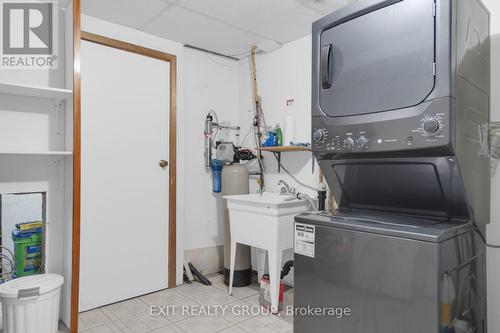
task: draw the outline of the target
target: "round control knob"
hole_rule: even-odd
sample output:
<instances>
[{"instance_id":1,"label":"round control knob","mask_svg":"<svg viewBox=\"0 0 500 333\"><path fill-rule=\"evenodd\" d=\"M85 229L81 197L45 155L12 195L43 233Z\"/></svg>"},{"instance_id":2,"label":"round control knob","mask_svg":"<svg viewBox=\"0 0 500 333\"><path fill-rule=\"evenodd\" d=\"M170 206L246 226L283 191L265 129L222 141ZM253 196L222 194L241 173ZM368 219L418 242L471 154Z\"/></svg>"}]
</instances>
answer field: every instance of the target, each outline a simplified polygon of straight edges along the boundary
<instances>
[{"instance_id":1,"label":"round control knob","mask_svg":"<svg viewBox=\"0 0 500 333\"><path fill-rule=\"evenodd\" d=\"M428 133L434 133L438 131L440 127L440 125L439 121L433 118L427 118L429 119L425 119L423 123L423 130Z\"/></svg>"},{"instance_id":2,"label":"round control knob","mask_svg":"<svg viewBox=\"0 0 500 333\"><path fill-rule=\"evenodd\" d=\"M360 136L360 137L356 139L355 143L357 148L365 148L367 145L368 141L366 137L364 136Z\"/></svg>"},{"instance_id":3,"label":"round control knob","mask_svg":"<svg viewBox=\"0 0 500 333\"><path fill-rule=\"evenodd\" d=\"M355 144L354 140L350 137L349 137L344 140L344 148L349 149L350 149L354 148Z\"/></svg>"},{"instance_id":4,"label":"round control knob","mask_svg":"<svg viewBox=\"0 0 500 333\"><path fill-rule=\"evenodd\" d=\"M325 138L325 132L322 130L315 130L313 134L313 139L318 142L320 142L324 140Z\"/></svg>"}]
</instances>

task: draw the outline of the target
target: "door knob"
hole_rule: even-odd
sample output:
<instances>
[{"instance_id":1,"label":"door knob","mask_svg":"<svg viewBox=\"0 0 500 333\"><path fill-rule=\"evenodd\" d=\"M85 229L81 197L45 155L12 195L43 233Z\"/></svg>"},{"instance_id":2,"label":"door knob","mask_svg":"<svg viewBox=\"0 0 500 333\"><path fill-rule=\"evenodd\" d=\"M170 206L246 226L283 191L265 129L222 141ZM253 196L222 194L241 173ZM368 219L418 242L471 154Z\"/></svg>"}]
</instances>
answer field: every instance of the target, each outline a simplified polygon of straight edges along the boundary
<instances>
[{"instance_id":1,"label":"door knob","mask_svg":"<svg viewBox=\"0 0 500 333\"><path fill-rule=\"evenodd\" d=\"M159 161L159 166L162 168L166 168L168 165L168 161L162 159L162 160Z\"/></svg>"}]
</instances>

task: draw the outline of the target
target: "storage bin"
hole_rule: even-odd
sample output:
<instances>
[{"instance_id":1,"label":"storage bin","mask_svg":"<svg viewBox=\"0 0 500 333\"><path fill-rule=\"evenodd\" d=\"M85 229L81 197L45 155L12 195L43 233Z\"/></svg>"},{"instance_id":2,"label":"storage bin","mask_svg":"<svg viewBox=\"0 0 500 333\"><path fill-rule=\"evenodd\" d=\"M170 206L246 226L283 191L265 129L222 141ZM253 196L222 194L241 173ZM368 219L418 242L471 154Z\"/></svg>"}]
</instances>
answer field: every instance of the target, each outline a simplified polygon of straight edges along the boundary
<instances>
[{"instance_id":1,"label":"storage bin","mask_svg":"<svg viewBox=\"0 0 500 333\"><path fill-rule=\"evenodd\" d=\"M60 294L61 287L64 282L63 277L55 274L40 274L15 279L0 285L0 301L2 305L3 329L3 333L56 333L58 329L59 308Z\"/></svg>"}]
</instances>

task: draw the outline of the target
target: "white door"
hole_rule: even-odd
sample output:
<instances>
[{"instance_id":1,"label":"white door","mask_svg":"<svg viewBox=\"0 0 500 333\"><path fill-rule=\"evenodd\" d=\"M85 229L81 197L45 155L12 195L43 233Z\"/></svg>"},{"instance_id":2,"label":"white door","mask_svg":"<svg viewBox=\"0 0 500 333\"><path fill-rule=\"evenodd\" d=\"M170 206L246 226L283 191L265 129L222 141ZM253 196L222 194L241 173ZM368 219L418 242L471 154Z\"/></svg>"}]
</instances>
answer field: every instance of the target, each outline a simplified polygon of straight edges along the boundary
<instances>
[{"instance_id":1,"label":"white door","mask_svg":"<svg viewBox=\"0 0 500 333\"><path fill-rule=\"evenodd\" d=\"M82 147L81 178L81 239L80 312L166 288L168 283L168 167L159 167L159 160L168 160L169 98L170 63L86 41L82 41L81 56L81 113Z\"/></svg>"}]
</instances>

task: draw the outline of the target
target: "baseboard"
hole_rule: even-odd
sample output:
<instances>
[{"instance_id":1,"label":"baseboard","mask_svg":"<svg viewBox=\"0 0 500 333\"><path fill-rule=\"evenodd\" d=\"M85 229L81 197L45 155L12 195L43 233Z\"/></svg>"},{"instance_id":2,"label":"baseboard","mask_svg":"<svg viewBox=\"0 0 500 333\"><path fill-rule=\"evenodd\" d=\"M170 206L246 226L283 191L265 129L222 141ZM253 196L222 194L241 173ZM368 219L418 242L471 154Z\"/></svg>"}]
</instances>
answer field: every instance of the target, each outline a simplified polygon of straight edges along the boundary
<instances>
[{"instance_id":1,"label":"baseboard","mask_svg":"<svg viewBox=\"0 0 500 333\"><path fill-rule=\"evenodd\" d=\"M185 262L190 262L204 275L216 273L223 271L224 267L224 258L223 245L219 246L195 249L185 250L184 257Z\"/></svg>"}]
</instances>

